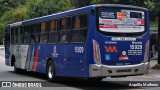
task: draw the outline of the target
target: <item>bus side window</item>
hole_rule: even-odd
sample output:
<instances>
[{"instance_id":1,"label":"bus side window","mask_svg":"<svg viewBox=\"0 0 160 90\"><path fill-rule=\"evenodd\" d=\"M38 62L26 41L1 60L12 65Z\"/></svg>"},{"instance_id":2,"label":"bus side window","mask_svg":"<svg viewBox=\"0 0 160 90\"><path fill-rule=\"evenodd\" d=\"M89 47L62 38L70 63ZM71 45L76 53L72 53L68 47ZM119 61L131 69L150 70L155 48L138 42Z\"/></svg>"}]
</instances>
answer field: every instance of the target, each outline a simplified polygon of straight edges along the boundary
<instances>
[{"instance_id":1,"label":"bus side window","mask_svg":"<svg viewBox=\"0 0 160 90\"><path fill-rule=\"evenodd\" d=\"M80 16L80 28L87 28L88 18L87 19L87 14L83 14L81 15Z\"/></svg>"},{"instance_id":2,"label":"bus side window","mask_svg":"<svg viewBox=\"0 0 160 90\"><path fill-rule=\"evenodd\" d=\"M5 47L7 47L8 48L10 44L10 29L8 28L6 28L5 33L4 39L4 43Z\"/></svg>"},{"instance_id":3,"label":"bus side window","mask_svg":"<svg viewBox=\"0 0 160 90\"><path fill-rule=\"evenodd\" d=\"M57 43L58 37L58 20L51 20L50 23L49 38L49 43Z\"/></svg>"},{"instance_id":4,"label":"bus side window","mask_svg":"<svg viewBox=\"0 0 160 90\"><path fill-rule=\"evenodd\" d=\"M21 26L19 27L18 28L18 42L17 40L18 44L23 44L23 27Z\"/></svg>"},{"instance_id":5,"label":"bus side window","mask_svg":"<svg viewBox=\"0 0 160 90\"><path fill-rule=\"evenodd\" d=\"M24 26L21 26L20 28L20 32L21 38L20 36L21 44L25 43L24 42Z\"/></svg>"},{"instance_id":6,"label":"bus side window","mask_svg":"<svg viewBox=\"0 0 160 90\"><path fill-rule=\"evenodd\" d=\"M60 29L61 27L60 32L60 37L59 42L62 43L69 43L71 39L71 17L65 17L67 18L62 18L60 21Z\"/></svg>"},{"instance_id":7,"label":"bus side window","mask_svg":"<svg viewBox=\"0 0 160 90\"><path fill-rule=\"evenodd\" d=\"M40 43L47 43L48 39L48 35L47 30L48 26L47 28L48 25L47 22L42 22L41 25L40 38Z\"/></svg>"},{"instance_id":8,"label":"bus side window","mask_svg":"<svg viewBox=\"0 0 160 90\"><path fill-rule=\"evenodd\" d=\"M38 43L39 41L39 26L41 25L37 24L33 24L31 27L31 43Z\"/></svg>"},{"instance_id":9,"label":"bus side window","mask_svg":"<svg viewBox=\"0 0 160 90\"><path fill-rule=\"evenodd\" d=\"M67 17L60 19L60 29L63 30L71 29L71 17Z\"/></svg>"},{"instance_id":10,"label":"bus side window","mask_svg":"<svg viewBox=\"0 0 160 90\"><path fill-rule=\"evenodd\" d=\"M11 43L13 46L14 42L14 28L12 26L11 31Z\"/></svg>"},{"instance_id":11,"label":"bus side window","mask_svg":"<svg viewBox=\"0 0 160 90\"><path fill-rule=\"evenodd\" d=\"M80 27L80 16L76 16L72 18L72 24L73 22L72 26L73 24L73 29L79 29Z\"/></svg>"},{"instance_id":12,"label":"bus side window","mask_svg":"<svg viewBox=\"0 0 160 90\"><path fill-rule=\"evenodd\" d=\"M18 39L18 30L19 32L18 27L15 27L15 28L14 32L15 30L14 38L14 44L17 44L18 42L17 43Z\"/></svg>"},{"instance_id":13,"label":"bus side window","mask_svg":"<svg viewBox=\"0 0 160 90\"><path fill-rule=\"evenodd\" d=\"M30 32L29 34L30 30L30 26L28 24L26 27L25 25L24 32L24 44L29 44L30 40Z\"/></svg>"},{"instance_id":14,"label":"bus side window","mask_svg":"<svg viewBox=\"0 0 160 90\"><path fill-rule=\"evenodd\" d=\"M72 43L84 43L87 36L87 14L83 14L81 15L77 15L72 17Z\"/></svg>"}]
</instances>

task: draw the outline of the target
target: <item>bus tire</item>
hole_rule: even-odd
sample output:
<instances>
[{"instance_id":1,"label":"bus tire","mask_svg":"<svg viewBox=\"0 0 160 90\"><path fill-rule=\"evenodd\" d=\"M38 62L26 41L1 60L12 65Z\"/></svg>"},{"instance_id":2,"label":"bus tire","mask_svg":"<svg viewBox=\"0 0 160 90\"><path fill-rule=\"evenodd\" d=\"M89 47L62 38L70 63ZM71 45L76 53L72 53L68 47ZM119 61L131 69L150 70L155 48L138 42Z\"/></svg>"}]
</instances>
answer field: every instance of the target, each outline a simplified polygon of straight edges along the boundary
<instances>
[{"instance_id":1,"label":"bus tire","mask_svg":"<svg viewBox=\"0 0 160 90\"><path fill-rule=\"evenodd\" d=\"M21 69L17 68L15 64L15 61L14 63L14 72L18 74L21 73Z\"/></svg>"},{"instance_id":2,"label":"bus tire","mask_svg":"<svg viewBox=\"0 0 160 90\"><path fill-rule=\"evenodd\" d=\"M50 60L47 64L47 80L50 82L56 82L55 70L55 66L52 60Z\"/></svg>"}]
</instances>

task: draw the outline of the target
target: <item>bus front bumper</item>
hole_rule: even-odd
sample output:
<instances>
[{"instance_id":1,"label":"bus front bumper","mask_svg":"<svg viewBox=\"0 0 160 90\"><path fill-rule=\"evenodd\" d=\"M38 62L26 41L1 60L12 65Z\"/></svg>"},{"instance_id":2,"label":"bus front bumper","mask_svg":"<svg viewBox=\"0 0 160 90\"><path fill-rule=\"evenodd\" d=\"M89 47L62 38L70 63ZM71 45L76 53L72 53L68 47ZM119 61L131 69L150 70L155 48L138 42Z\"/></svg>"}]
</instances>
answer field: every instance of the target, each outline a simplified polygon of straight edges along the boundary
<instances>
[{"instance_id":1,"label":"bus front bumper","mask_svg":"<svg viewBox=\"0 0 160 90\"><path fill-rule=\"evenodd\" d=\"M89 77L105 77L109 76L107 77L116 76L123 76L136 75L145 74L149 72L149 67L150 63L148 62L144 63L142 63L134 65L130 65L118 66L112 66L104 65L90 64L89 69Z\"/></svg>"}]
</instances>

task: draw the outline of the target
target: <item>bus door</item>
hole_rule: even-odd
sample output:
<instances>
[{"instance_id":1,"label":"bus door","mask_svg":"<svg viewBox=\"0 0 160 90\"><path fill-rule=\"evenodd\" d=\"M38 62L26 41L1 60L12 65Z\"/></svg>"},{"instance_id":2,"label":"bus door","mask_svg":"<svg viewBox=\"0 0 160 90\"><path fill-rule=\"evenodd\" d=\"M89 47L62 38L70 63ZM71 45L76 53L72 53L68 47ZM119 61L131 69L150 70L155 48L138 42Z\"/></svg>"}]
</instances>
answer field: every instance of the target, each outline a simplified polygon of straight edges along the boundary
<instances>
[{"instance_id":1,"label":"bus door","mask_svg":"<svg viewBox=\"0 0 160 90\"><path fill-rule=\"evenodd\" d=\"M4 39L5 53L5 60L6 58L5 63L7 65L9 65L9 59L10 51L9 53L10 43L10 29L6 29L6 31L4 35Z\"/></svg>"},{"instance_id":2,"label":"bus door","mask_svg":"<svg viewBox=\"0 0 160 90\"><path fill-rule=\"evenodd\" d=\"M15 48L11 48L15 50L14 51L13 53L12 51L13 55L15 55L16 61L16 67L18 68L25 69L27 55L28 47L29 46L25 44L28 44L26 42L26 38L24 32L25 34L24 30L24 26L18 26L20 27L15 27L14 32L14 36L15 34L14 38L14 42L13 45L14 43L13 47ZM29 39L28 36L27 38Z\"/></svg>"},{"instance_id":3,"label":"bus door","mask_svg":"<svg viewBox=\"0 0 160 90\"><path fill-rule=\"evenodd\" d=\"M24 26L20 26L18 29L18 39L17 43L20 48L20 54L19 52L20 57L20 61L21 69L25 69L26 61L28 49L28 45L26 45L27 43L26 38L28 38L28 35L27 36L27 37L26 37L24 29Z\"/></svg>"},{"instance_id":4,"label":"bus door","mask_svg":"<svg viewBox=\"0 0 160 90\"><path fill-rule=\"evenodd\" d=\"M21 68L21 47L19 39L20 41L20 32L19 34L20 30L20 27L13 27L12 31L11 29L11 34L12 38L11 36L12 41L11 39L12 43L11 41L12 46L10 50L12 56L13 55L14 55L16 63L15 63L17 68Z\"/></svg>"}]
</instances>

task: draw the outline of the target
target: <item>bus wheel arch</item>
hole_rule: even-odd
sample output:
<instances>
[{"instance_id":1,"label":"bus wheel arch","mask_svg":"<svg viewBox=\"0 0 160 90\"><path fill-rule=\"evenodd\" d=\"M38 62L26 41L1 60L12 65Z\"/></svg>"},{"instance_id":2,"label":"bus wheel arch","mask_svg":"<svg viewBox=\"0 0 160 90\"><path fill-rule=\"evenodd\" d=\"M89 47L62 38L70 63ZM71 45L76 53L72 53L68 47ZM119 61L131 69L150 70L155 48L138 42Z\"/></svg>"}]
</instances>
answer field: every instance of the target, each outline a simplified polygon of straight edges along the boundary
<instances>
[{"instance_id":1,"label":"bus wheel arch","mask_svg":"<svg viewBox=\"0 0 160 90\"><path fill-rule=\"evenodd\" d=\"M12 55L11 60L11 66L15 67L14 68L14 72L17 73L17 74L22 72L23 71L19 68L17 68L15 64L16 60L14 55Z\"/></svg>"},{"instance_id":2,"label":"bus wheel arch","mask_svg":"<svg viewBox=\"0 0 160 90\"><path fill-rule=\"evenodd\" d=\"M51 82L56 82L55 68L55 64L53 60L54 59L49 58L47 61L46 66L46 70L47 80Z\"/></svg>"},{"instance_id":3,"label":"bus wheel arch","mask_svg":"<svg viewBox=\"0 0 160 90\"><path fill-rule=\"evenodd\" d=\"M12 55L11 60L11 66L14 66L14 64L16 60L15 61L15 57L16 56Z\"/></svg>"}]
</instances>

